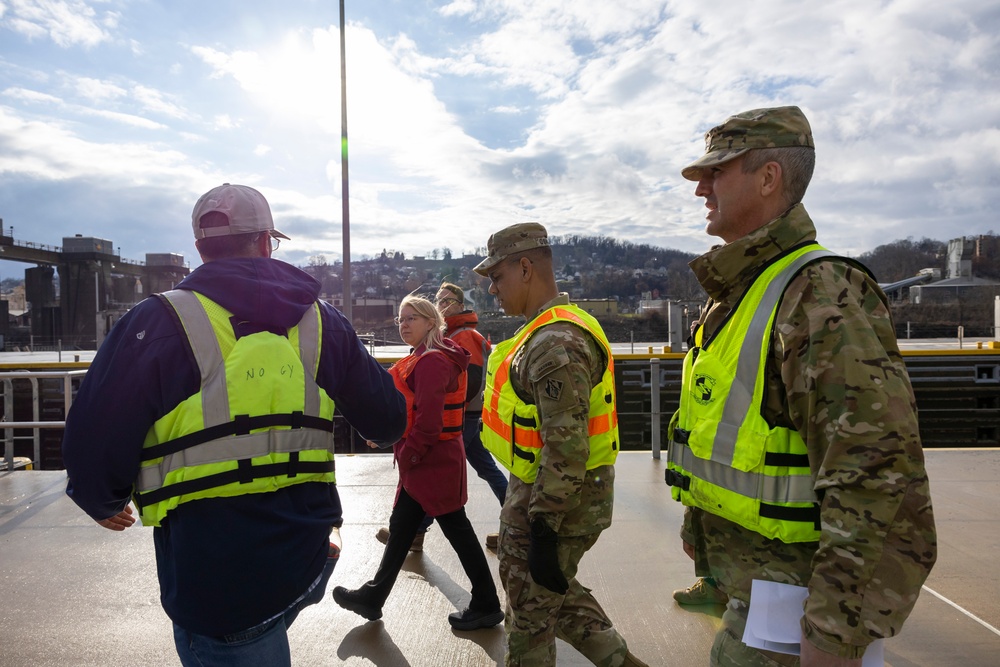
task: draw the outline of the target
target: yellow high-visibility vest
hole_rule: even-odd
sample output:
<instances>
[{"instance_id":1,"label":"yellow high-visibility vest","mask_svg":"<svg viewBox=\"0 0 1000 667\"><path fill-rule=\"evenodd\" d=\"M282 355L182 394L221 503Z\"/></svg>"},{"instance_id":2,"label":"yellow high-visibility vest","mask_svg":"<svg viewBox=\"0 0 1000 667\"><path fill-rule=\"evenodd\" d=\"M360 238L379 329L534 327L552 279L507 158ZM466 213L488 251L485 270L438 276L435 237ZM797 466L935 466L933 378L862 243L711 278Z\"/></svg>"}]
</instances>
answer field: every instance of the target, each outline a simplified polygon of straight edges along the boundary
<instances>
[{"instance_id":1,"label":"yellow high-visibility vest","mask_svg":"<svg viewBox=\"0 0 1000 667\"><path fill-rule=\"evenodd\" d=\"M172 290L161 295L177 314L188 337L201 374L201 389L159 419L149 430L144 441L141 468L132 493L143 524L157 526L179 504L199 499L269 492L303 482L335 482L333 426L334 402L316 382L322 328L319 304L313 304L286 336L266 331L243 336L237 340L230 321L232 314L203 295L187 290Z\"/></svg>"},{"instance_id":2,"label":"yellow high-visibility vest","mask_svg":"<svg viewBox=\"0 0 1000 667\"><path fill-rule=\"evenodd\" d=\"M764 371L775 315L788 282L808 263L833 254L813 243L793 251L767 266L747 291L733 313L707 346L703 347L701 327L695 333L695 346L687 352L683 366L680 407L671 420L666 479L674 499L727 519L767 537L788 543L816 541L819 537L819 506L805 443L797 430L770 426L761 415L765 380Z\"/></svg>"},{"instance_id":3,"label":"yellow high-visibility vest","mask_svg":"<svg viewBox=\"0 0 1000 667\"><path fill-rule=\"evenodd\" d=\"M522 401L513 389L510 380L510 367L516 352L541 327L556 322L569 322L582 328L601 343L608 360L601 382L591 389L588 427L590 450L586 465L588 470L604 465L614 464L619 448L619 438L615 395L613 359L609 343L599 323L589 314L573 305L560 305L548 309L537 316L512 338L495 345L488 361L482 423L482 443L504 467L521 480L530 483L535 480L541 460L541 451L544 445L540 433L537 406Z\"/></svg>"}]
</instances>

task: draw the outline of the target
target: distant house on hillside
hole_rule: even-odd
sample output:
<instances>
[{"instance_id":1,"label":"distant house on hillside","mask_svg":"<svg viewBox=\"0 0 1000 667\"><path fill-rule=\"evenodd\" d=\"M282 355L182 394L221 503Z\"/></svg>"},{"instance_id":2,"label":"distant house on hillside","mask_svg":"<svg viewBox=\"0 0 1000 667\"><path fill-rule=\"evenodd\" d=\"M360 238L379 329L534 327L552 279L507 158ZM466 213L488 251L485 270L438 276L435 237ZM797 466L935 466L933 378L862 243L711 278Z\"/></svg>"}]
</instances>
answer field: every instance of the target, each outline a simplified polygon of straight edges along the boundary
<instances>
[{"instance_id":1,"label":"distant house on hillside","mask_svg":"<svg viewBox=\"0 0 1000 667\"><path fill-rule=\"evenodd\" d=\"M581 309L597 318L604 316L614 316L618 315L618 303L617 299L609 298L603 299L574 299L573 303Z\"/></svg>"}]
</instances>

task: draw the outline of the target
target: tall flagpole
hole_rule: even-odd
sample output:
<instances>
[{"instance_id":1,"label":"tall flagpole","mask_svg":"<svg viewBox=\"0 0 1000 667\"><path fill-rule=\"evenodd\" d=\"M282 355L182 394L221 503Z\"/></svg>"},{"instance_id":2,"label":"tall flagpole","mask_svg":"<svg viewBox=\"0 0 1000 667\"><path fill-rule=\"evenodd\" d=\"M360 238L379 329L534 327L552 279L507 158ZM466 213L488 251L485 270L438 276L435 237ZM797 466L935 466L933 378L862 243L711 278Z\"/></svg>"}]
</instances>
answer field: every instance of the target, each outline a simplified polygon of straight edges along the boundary
<instances>
[{"instance_id":1,"label":"tall flagpole","mask_svg":"<svg viewBox=\"0 0 1000 667\"><path fill-rule=\"evenodd\" d=\"M345 0L340 0L340 54L341 76L341 108L342 130L341 143L342 165L342 219L343 241L343 302L342 311L348 321L353 323L352 312L350 253L350 224L348 174L348 144L347 123L346 68L345 13L344 4Z\"/></svg>"}]
</instances>

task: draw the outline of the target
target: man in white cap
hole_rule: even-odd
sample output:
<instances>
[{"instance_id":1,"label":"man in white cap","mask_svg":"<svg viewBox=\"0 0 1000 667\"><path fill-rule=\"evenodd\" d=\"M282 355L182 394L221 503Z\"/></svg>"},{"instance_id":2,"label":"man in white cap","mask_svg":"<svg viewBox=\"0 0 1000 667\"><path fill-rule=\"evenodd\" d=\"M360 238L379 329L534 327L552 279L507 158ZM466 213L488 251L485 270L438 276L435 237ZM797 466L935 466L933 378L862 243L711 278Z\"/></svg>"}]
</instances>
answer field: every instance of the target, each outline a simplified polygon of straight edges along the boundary
<instances>
[{"instance_id":1,"label":"man in white cap","mask_svg":"<svg viewBox=\"0 0 1000 667\"><path fill-rule=\"evenodd\" d=\"M94 359L67 419L62 452L68 476L67 494L101 526L118 532L134 524L132 500L144 525L152 525L162 605L173 622L176 649L183 665L290 665L287 629L301 609L321 599L340 550L328 538L342 522L334 470L333 418L335 409L368 439L387 444L399 439L405 426L405 405L387 372L367 352L349 323L338 311L318 299L319 283L299 269L270 257L279 239L289 238L274 228L268 203L256 189L226 183L200 197L191 216L197 248L204 262L173 290L144 299L116 324Z\"/></svg>"}]
</instances>

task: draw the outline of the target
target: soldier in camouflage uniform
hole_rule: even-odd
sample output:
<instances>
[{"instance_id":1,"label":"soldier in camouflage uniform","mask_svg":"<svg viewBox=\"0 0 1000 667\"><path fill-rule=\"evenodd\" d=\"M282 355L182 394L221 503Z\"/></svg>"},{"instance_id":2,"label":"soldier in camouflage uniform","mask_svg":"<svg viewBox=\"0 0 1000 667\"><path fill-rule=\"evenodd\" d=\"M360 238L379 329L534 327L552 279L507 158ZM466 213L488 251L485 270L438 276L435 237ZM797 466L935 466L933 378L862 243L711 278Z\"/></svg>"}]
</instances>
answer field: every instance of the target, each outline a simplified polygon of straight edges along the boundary
<instances>
[{"instance_id":1,"label":"soldier in camouflage uniform","mask_svg":"<svg viewBox=\"0 0 1000 667\"><path fill-rule=\"evenodd\" d=\"M885 295L862 266L840 257L822 257L794 273L776 306L772 327L762 334L768 345L762 368L757 368L760 414L772 429L785 429L804 444L808 459L803 471L815 500L815 540L791 542L771 538L715 513L716 507L692 506L686 510L681 534L689 557L707 560L713 578L731 598L710 656L712 665L799 665L800 657L750 649L741 642L753 578L808 587L802 622L801 665L857 665L872 640L898 634L936 558L936 535L912 389L897 343ZM739 319L739 306L766 266L815 243L815 229L801 202L813 170L815 152L809 124L798 107L753 110L733 116L706 134L707 153L682 171L684 177L698 183L695 194L705 198L709 233L726 241L690 264L712 300L688 357L704 354L729 321ZM697 436L681 429L686 415L712 394L691 386L671 424L670 465L682 458ZM694 482L680 474L672 480L675 496L694 506L682 488ZM748 446L737 437L734 450Z\"/></svg>"},{"instance_id":2,"label":"soldier in camouflage uniform","mask_svg":"<svg viewBox=\"0 0 1000 667\"><path fill-rule=\"evenodd\" d=\"M498 554L500 575L507 597L508 666L540 667L556 665L555 638L561 637L598 666L641 665L591 593L576 578L579 562L612 520L617 428L613 389L613 367L607 340L595 319L570 304L567 294L557 292L546 229L538 223L519 223L494 234L488 241L489 255L474 271L492 280L490 289L507 315L523 315L528 322L509 340L496 345L489 359L483 416L483 443L512 474L502 511ZM595 395L601 395L606 428L592 427ZM498 416L498 405L510 399L520 403L521 416ZM612 382L605 398L607 371L611 371ZM523 418L523 410L535 411L530 419Z\"/></svg>"}]
</instances>

